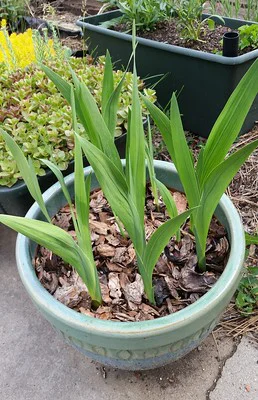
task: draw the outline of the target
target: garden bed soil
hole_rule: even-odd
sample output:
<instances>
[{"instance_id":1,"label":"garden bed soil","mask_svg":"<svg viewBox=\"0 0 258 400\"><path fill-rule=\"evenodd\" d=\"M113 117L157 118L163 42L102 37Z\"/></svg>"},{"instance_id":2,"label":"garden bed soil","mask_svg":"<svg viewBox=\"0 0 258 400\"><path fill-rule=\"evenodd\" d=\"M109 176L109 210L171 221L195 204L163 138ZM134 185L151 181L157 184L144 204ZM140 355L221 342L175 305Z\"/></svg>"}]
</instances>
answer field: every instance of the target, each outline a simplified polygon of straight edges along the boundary
<instances>
[{"instance_id":1,"label":"garden bed soil","mask_svg":"<svg viewBox=\"0 0 258 400\"><path fill-rule=\"evenodd\" d=\"M222 52L222 40L224 33L232 30L228 27L217 25L214 30L210 30L207 25L202 32L199 41L183 39L182 35L182 31L178 23L174 18L170 20L161 22L157 24L155 29L150 31L137 31L137 36L148 39L153 40L164 43L202 51L212 53ZM112 29L122 32L124 32L127 30L125 25L122 24Z\"/></svg>"},{"instance_id":2,"label":"garden bed soil","mask_svg":"<svg viewBox=\"0 0 258 400\"><path fill-rule=\"evenodd\" d=\"M70 15L77 16L81 16L83 11L83 3L87 4L85 8L87 14L92 15L97 14L102 5L99 1L95 0L89 0L85 1L81 0L73 0L69 1L65 0L49 0L44 2L37 0L32 0L30 3L32 9L37 16L42 16L42 12L44 5L49 4L57 14L69 16Z\"/></svg>"},{"instance_id":3,"label":"garden bed soil","mask_svg":"<svg viewBox=\"0 0 258 400\"><path fill-rule=\"evenodd\" d=\"M172 238L157 262L153 276L153 283L156 302L155 306L149 303L144 294L143 283L137 268L135 253L132 243L126 234L122 235L108 203L101 190L96 190L91 194L90 211L90 224L92 245L100 282L103 300L103 304L96 309L92 308L91 301L85 285L79 276L70 265L65 264L61 259L42 247L38 246L35 261L35 266L38 277L44 287L58 300L67 306L77 311L92 317L108 320L131 321L140 321L153 319L171 314L182 309L196 301L212 287L223 271L227 261L229 250L229 245L224 229L214 217L211 226L207 246L207 272L201 274L197 270L197 261L194 238L189 231L189 225L187 221L181 231L181 241L178 243ZM145 229L147 238L164 222L168 219L163 202L157 211L149 189L147 189ZM65 206L53 219L54 224L66 230L76 241L76 237L69 207ZM179 212L185 211L187 205L185 196L178 192L173 192L173 196L176 202Z\"/></svg>"}]
</instances>

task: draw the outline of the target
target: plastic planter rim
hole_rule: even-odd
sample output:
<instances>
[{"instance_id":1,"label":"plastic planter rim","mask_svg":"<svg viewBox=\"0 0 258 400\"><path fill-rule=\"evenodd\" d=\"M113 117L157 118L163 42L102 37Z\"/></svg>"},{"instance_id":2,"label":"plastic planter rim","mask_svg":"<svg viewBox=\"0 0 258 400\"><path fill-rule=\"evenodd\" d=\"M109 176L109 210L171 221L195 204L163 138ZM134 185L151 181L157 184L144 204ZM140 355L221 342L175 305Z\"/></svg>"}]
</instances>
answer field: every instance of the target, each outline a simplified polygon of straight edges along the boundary
<instances>
[{"instance_id":1,"label":"plastic planter rim","mask_svg":"<svg viewBox=\"0 0 258 400\"><path fill-rule=\"evenodd\" d=\"M139 44L148 47L154 48L168 52L179 54L212 62L228 65L238 65L258 57L258 49L236 57L227 57L220 55L209 53L204 52L199 50L191 49L164 43L149 39L142 38L137 36L136 39ZM83 29L86 33L90 31L101 33L107 36L116 38L125 41L132 42L132 35L124 33L115 31L90 23L91 19L97 18L95 16L90 16L92 17L81 18L75 23ZM107 15L108 17L111 13L118 14L117 10L105 13L99 15L102 16ZM243 22L243 24L258 24L255 22L249 21L237 20ZM234 19L230 18L222 17L227 21L235 21ZM204 17L208 16L208 14L203 14ZM88 22L84 22L85 19Z\"/></svg>"},{"instance_id":2,"label":"plastic planter rim","mask_svg":"<svg viewBox=\"0 0 258 400\"><path fill-rule=\"evenodd\" d=\"M63 323L76 329L94 334L100 334L104 337L108 337L111 335L114 337L144 338L157 334L169 332L173 329L179 329L210 312L222 301L224 297L238 282L241 273L244 260L245 246L244 230L238 213L231 201L226 195L223 195L220 201L220 207L227 218L231 239L231 249L227 265L223 273L215 285L204 295L199 300L174 314L149 321L135 322L123 322L105 321L86 316L70 309L58 301L49 293L43 288L36 275L29 254L29 246L30 240L18 233L16 245L16 260L20 276L27 291L35 304L46 314L51 314L54 318L59 320ZM155 166L163 169L166 173L177 174L175 167L172 163L161 161L155 161ZM43 196L45 201L54 197L55 193L60 190L60 186L57 182L45 192ZM39 213L39 208L35 202L26 215L27 218L32 218ZM68 184L74 181L74 174L70 174L64 180ZM92 172L92 167L86 167L84 170L86 175Z\"/></svg>"}]
</instances>

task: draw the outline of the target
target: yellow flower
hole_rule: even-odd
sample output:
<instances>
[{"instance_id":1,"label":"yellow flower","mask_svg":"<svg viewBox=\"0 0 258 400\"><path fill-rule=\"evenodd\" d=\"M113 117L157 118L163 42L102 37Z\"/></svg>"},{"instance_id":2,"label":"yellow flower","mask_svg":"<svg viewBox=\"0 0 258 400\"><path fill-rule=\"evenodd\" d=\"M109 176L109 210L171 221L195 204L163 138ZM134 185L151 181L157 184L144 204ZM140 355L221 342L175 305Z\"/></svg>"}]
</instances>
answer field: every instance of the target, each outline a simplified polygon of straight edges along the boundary
<instances>
[{"instance_id":1,"label":"yellow flower","mask_svg":"<svg viewBox=\"0 0 258 400\"><path fill-rule=\"evenodd\" d=\"M8 69L12 70L16 68L23 68L27 66L36 61L36 55L34 43L33 33L33 29L28 29L23 33L13 33L9 36L5 26L6 26L6 21L2 19L1 24L2 30L0 30L0 63L3 62ZM41 44L45 53L46 53L52 57L55 53L53 45L53 40L49 40L46 42L42 41Z\"/></svg>"}]
</instances>

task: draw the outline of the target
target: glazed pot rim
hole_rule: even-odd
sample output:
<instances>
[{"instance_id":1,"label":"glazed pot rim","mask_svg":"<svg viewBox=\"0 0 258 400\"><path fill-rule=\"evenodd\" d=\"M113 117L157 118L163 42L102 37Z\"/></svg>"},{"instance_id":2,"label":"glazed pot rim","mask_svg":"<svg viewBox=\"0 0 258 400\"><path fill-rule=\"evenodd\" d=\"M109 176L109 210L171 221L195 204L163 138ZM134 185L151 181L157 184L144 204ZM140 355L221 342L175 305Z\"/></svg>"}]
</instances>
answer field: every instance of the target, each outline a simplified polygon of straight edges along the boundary
<instances>
[{"instance_id":1,"label":"glazed pot rim","mask_svg":"<svg viewBox=\"0 0 258 400\"><path fill-rule=\"evenodd\" d=\"M18 233L16 244L16 260L20 276L25 287L33 301L41 310L46 315L53 315L57 319L68 325L82 331L108 336L113 335L113 336L144 337L150 336L181 328L209 313L222 301L237 283L243 266L245 250L245 240L243 227L238 213L231 200L224 194L219 202L219 206L226 218L229 230L231 247L228 261L224 271L221 276L212 288L197 301L183 309L167 316L148 321L134 322L107 321L87 316L69 308L58 301L42 286L36 275L32 262L29 257L30 239ZM155 160L154 166L172 173L177 174L174 164L168 162ZM57 182L46 191L43 195L44 201L52 197L56 192L60 190L60 184ZM38 206L35 202L26 215L27 218L33 218L41 212ZM71 183L74 179L74 172L65 178L66 184ZM93 171L91 167L84 168L85 175Z\"/></svg>"}]
</instances>

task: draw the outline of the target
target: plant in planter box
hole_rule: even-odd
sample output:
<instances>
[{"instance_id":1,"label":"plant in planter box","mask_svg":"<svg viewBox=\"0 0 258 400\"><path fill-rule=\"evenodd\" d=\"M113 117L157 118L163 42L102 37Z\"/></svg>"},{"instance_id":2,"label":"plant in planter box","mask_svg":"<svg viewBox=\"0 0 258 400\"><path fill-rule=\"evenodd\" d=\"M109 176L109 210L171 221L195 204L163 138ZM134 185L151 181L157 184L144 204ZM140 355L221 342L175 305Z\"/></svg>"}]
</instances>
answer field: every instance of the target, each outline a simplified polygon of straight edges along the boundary
<instances>
[{"instance_id":1,"label":"plant in planter box","mask_svg":"<svg viewBox=\"0 0 258 400\"><path fill-rule=\"evenodd\" d=\"M205 271L205 245L208 226L218 203L217 213L225 224L229 232L231 247L229 259L223 275L209 292L195 303L172 315L152 321L125 324L109 321L103 321L74 312L56 301L41 287L35 276L29 255L32 250L31 242L19 235L17 247L17 260L23 281L32 297L46 316L63 334L71 343L91 357L117 367L131 369L156 367L183 355L197 345L210 331L233 294L240 279L244 253L243 231L237 213L227 197L220 199L229 182L245 160L258 145L257 140L225 159L227 151L236 137L250 105L258 90L257 83L258 62L256 62L242 80L220 116L195 168L184 138L176 97L172 96L170 120L158 109L145 100L153 118L159 127L176 164L178 175L170 164L157 162L153 164L150 151L147 152L151 181L155 182L172 218L160 225L147 242L144 229L144 210L146 185L145 142L135 66L133 82L132 105L129 116L126 163L121 163L113 141L119 85L114 91L109 84L110 72L106 71L104 107L105 112L101 115L95 102L87 87L73 74L74 87L45 66L44 70L71 104L73 116L73 127L75 131L75 174L64 181L58 169L47 161L47 165L54 171L61 185L51 188L42 198L34 174L19 148L7 133L3 133L10 150L15 157L26 181L48 222L1 215L0 221L49 249L75 267L87 286L95 307L102 301L91 245L89 218L90 169L85 169L86 181L83 174L81 152L85 153L93 168L93 187L100 185L113 211L115 218L123 224L119 229L125 234L124 227L134 246L138 269L142 277L146 296L151 304L155 303L152 278L152 273L161 252L187 216L191 215L191 228L195 235L199 269ZM65 202L69 203L77 241L66 232L50 223L47 207L56 213ZM179 187L182 182L191 209L177 216L171 194L166 187L172 178L171 186ZM78 134L76 112L80 119L84 115L83 122L87 128L90 141ZM40 219L40 209L35 205L28 215ZM70 193L74 184L75 213L71 204ZM54 193L57 197L52 204Z\"/></svg>"},{"instance_id":2,"label":"plant in planter box","mask_svg":"<svg viewBox=\"0 0 258 400\"><path fill-rule=\"evenodd\" d=\"M163 22L166 20L176 20L178 24L178 28L180 32L180 36L182 36L189 41L201 41L201 33L205 33L206 28L211 29L215 29L215 23L213 19L216 16L224 25L224 20L220 17L215 15L202 19L202 15L205 3L205 0L192 0L166 1L158 2L155 0L151 2L142 0L138 1L118 1L116 5L119 9L122 15L116 18L104 22L100 25L106 28L108 28L116 26L121 24L131 31L134 20L139 31L155 31L155 29L159 29L158 23Z\"/></svg>"},{"instance_id":3,"label":"plant in planter box","mask_svg":"<svg viewBox=\"0 0 258 400\"><path fill-rule=\"evenodd\" d=\"M248 48L254 49L258 49L258 26L257 24L253 24L251 25L244 25L242 26L238 29L240 33L239 36L239 45L241 50Z\"/></svg>"},{"instance_id":4,"label":"plant in planter box","mask_svg":"<svg viewBox=\"0 0 258 400\"><path fill-rule=\"evenodd\" d=\"M202 16L205 3L205 0L182 0L178 1L175 1L173 5L174 12L176 13L176 19L178 20L178 24L181 29L181 34L186 40L191 41L205 41L205 31L208 29L214 30L215 26L214 17L220 18L220 17L216 16L210 16L203 19ZM223 25L225 21L221 18L221 21ZM202 34L203 38L200 38Z\"/></svg>"},{"instance_id":5,"label":"plant in planter box","mask_svg":"<svg viewBox=\"0 0 258 400\"><path fill-rule=\"evenodd\" d=\"M130 30L132 29L133 21L135 21L136 26L137 30L152 30L157 23L167 18L172 15L173 9L171 0L165 0L161 1L155 0L134 0L116 1L110 0L109 2L105 1L105 4L116 7L122 12L122 16L113 19L107 22L103 23L103 26L107 28L119 24L125 24L126 28Z\"/></svg>"}]
</instances>

